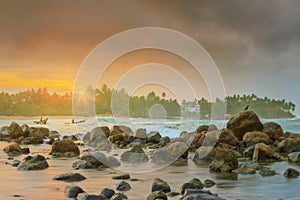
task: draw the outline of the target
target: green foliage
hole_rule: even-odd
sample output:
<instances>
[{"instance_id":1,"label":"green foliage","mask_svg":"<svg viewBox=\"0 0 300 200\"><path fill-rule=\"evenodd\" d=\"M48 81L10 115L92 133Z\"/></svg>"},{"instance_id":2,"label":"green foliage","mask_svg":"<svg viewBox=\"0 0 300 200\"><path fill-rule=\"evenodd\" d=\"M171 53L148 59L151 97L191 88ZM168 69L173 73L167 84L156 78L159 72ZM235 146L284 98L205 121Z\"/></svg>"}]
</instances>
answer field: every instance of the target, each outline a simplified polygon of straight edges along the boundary
<instances>
[{"instance_id":1,"label":"green foliage","mask_svg":"<svg viewBox=\"0 0 300 200\"><path fill-rule=\"evenodd\" d=\"M256 112L261 118L290 118L295 116L292 114L295 110L295 104L284 100L280 100L270 99L266 97L260 98L255 95L235 95L226 97L225 100L218 99L214 102L210 102L202 97L200 100L188 101L184 100L180 105L176 99L166 99L166 93L162 93L162 97L158 96L153 92L149 92L147 96L129 96L124 89L119 91L108 88L106 84L100 88L94 89L91 86L87 87L85 93L80 95L85 99L80 99L80 102L85 102L86 106L83 106L83 114L88 114L90 110L95 109L91 103L94 98L95 102L95 108L96 114L103 115L125 116L136 117L149 117L149 111L151 107L157 104L162 106L165 110L167 117L177 117L182 115L186 115L190 117L200 117L200 119L210 118L212 108L222 104L226 103L227 113L233 115L243 110L248 104L250 109ZM50 94L46 88L40 88L20 92L15 94L4 93L0 93L0 115L19 115L28 116L51 115L72 115L72 93L66 93L62 95L54 93Z\"/></svg>"}]
</instances>

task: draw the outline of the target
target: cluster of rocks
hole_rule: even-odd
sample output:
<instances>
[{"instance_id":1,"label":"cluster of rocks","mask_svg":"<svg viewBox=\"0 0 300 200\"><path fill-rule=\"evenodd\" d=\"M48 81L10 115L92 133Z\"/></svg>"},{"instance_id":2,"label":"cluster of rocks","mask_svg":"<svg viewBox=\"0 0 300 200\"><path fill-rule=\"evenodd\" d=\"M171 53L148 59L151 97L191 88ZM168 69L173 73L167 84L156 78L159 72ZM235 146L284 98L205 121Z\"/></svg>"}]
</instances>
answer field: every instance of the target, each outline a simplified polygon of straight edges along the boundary
<instances>
[{"instance_id":1,"label":"cluster of rocks","mask_svg":"<svg viewBox=\"0 0 300 200\"><path fill-rule=\"evenodd\" d=\"M30 127L26 124L20 125L13 121L9 126L7 126L1 127L0 132L0 140L5 141L11 142L15 142L21 144L41 144L43 143L45 139L49 139L50 142L54 142L55 139L59 137L59 136L58 132L54 131L49 131L49 129L44 127Z\"/></svg>"}]
</instances>

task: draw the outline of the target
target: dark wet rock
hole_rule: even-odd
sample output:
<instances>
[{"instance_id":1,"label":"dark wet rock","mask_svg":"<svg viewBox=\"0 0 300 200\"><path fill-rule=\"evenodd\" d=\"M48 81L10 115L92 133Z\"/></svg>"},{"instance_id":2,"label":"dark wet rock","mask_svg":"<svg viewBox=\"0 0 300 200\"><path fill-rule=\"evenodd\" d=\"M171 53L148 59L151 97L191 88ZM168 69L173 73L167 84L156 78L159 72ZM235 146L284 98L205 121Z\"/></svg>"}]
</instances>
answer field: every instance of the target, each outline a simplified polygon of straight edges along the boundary
<instances>
[{"instance_id":1,"label":"dark wet rock","mask_svg":"<svg viewBox=\"0 0 300 200\"><path fill-rule=\"evenodd\" d=\"M65 135L64 137L63 135L63 140L71 140L76 141L79 139L74 135Z\"/></svg>"},{"instance_id":2,"label":"dark wet rock","mask_svg":"<svg viewBox=\"0 0 300 200\"><path fill-rule=\"evenodd\" d=\"M72 165L72 168L77 169L89 169L93 168L93 166L90 162L83 160L79 160L75 161Z\"/></svg>"},{"instance_id":3,"label":"dark wet rock","mask_svg":"<svg viewBox=\"0 0 300 200\"><path fill-rule=\"evenodd\" d=\"M152 184L152 188L151 191L153 192L157 191L161 191L165 193L167 193L171 191L170 186L167 182L159 178L155 178Z\"/></svg>"},{"instance_id":4,"label":"dark wet rock","mask_svg":"<svg viewBox=\"0 0 300 200\"><path fill-rule=\"evenodd\" d=\"M288 178L297 178L299 175L299 171L295 169L291 168L287 168L289 169L286 169L283 175Z\"/></svg>"},{"instance_id":5,"label":"dark wet rock","mask_svg":"<svg viewBox=\"0 0 300 200\"><path fill-rule=\"evenodd\" d=\"M66 196L69 198L77 198L78 194L80 193L84 193L84 190L78 186L72 185L68 185L67 187L66 185L65 192Z\"/></svg>"},{"instance_id":6,"label":"dark wet rock","mask_svg":"<svg viewBox=\"0 0 300 200\"><path fill-rule=\"evenodd\" d=\"M270 138L270 139L274 141L280 139L278 138L283 137L283 130L280 125L274 122L268 122L263 124L263 130L262 132L266 133Z\"/></svg>"},{"instance_id":7,"label":"dark wet rock","mask_svg":"<svg viewBox=\"0 0 300 200\"><path fill-rule=\"evenodd\" d=\"M288 161L294 163L300 163L300 152L293 152L289 154L288 155Z\"/></svg>"},{"instance_id":8,"label":"dark wet rock","mask_svg":"<svg viewBox=\"0 0 300 200\"><path fill-rule=\"evenodd\" d=\"M115 193L115 191L113 189L105 188L103 189L102 190L100 194L100 196L103 196L107 198L108 199L110 199Z\"/></svg>"},{"instance_id":9,"label":"dark wet rock","mask_svg":"<svg viewBox=\"0 0 300 200\"><path fill-rule=\"evenodd\" d=\"M196 131L198 133L207 132L209 127L208 125L202 125L198 127Z\"/></svg>"},{"instance_id":10,"label":"dark wet rock","mask_svg":"<svg viewBox=\"0 0 300 200\"><path fill-rule=\"evenodd\" d=\"M42 144L44 141L45 140L41 137L28 137L20 139L21 137L20 138L19 143L24 144Z\"/></svg>"},{"instance_id":11,"label":"dark wet rock","mask_svg":"<svg viewBox=\"0 0 300 200\"><path fill-rule=\"evenodd\" d=\"M4 152L11 156L15 156L23 154L28 154L29 152L29 148L23 148L23 149L15 142L13 142L9 144L4 147L3 150Z\"/></svg>"},{"instance_id":12,"label":"dark wet rock","mask_svg":"<svg viewBox=\"0 0 300 200\"><path fill-rule=\"evenodd\" d=\"M216 153L216 149L214 147L210 146L203 146L199 147L195 152L195 156L194 154L193 160L194 162L199 164L203 162L204 161L213 161L215 157Z\"/></svg>"},{"instance_id":13,"label":"dark wet rock","mask_svg":"<svg viewBox=\"0 0 300 200\"><path fill-rule=\"evenodd\" d=\"M108 166L108 161L106 157L103 153L96 151L98 152L88 152L83 155L80 159L88 162L92 165L92 168L104 168Z\"/></svg>"},{"instance_id":14,"label":"dark wet rock","mask_svg":"<svg viewBox=\"0 0 300 200\"><path fill-rule=\"evenodd\" d=\"M130 151L125 151L121 156L121 160L126 162L139 163L148 162L149 158L148 157L145 153L142 148L138 146L134 146Z\"/></svg>"},{"instance_id":15,"label":"dark wet rock","mask_svg":"<svg viewBox=\"0 0 300 200\"><path fill-rule=\"evenodd\" d=\"M129 191L131 188L130 184L125 181L121 181L116 187L116 190L121 191L125 192L123 191Z\"/></svg>"},{"instance_id":16,"label":"dark wet rock","mask_svg":"<svg viewBox=\"0 0 300 200\"><path fill-rule=\"evenodd\" d=\"M188 182L184 183L180 188L181 194L183 195L187 189L202 189L204 188L204 184L197 178L194 178Z\"/></svg>"},{"instance_id":17,"label":"dark wet rock","mask_svg":"<svg viewBox=\"0 0 300 200\"><path fill-rule=\"evenodd\" d=\"M278 148L281 152L286 153L296 152L300 151L300 138L287 138L285 139L278 144Z\"/></svg>"},{"instance_id":18,"label":"dark wet rock","mask_svg":"<svg viewBox=\"0 0 300 200\"><path fill-rule=\"evenodd\" d=\"M30 127L29 130L29 137L40 138L44 139L48 137L49 135L49 129L44 127Z\"/></svg>"},{"instance_id":19,"label":"dark wet rock","mask_svg":"<svg viewBox=\"0 0 300 200\"><path fill-rule=\"evenodd\" d=\"M209 190L195 189L187 189L182 199L185 200L226 200L222 198L217 196L218 195L212 194Z\"/></svg>"},{"instance_id":20,"label":"dark wet rock","mask_svg":"<svg viewBox=\"0 0 300 200\"><path fill-rule=\"evenodd\" d=\"M166 194L161 191L154 191L156 192L151 192L153 193L149 194L146 200L166 200L168 199L166 195Z\"/></svg>"},{"instance_id":21,"label":"dark wet rock","mask_svg":"<svg viewBox=\"0 0 300 200\"><path fill-rule=\"evenodd\" d=\"M115 193L111 198L110 200L121 200L128 199L128 197L123 193Z\"/></svg>"},{"instance_id":22,"label":"dark wet rock","mask_svg":"<svg viewBox=\"0 0 300 200\"><path fill-rule=\"evenodd\" d=\"M231 130L232 130L236 137L240 140L242 140L245 133L255 131L261 131L263 130L263 126L258 117L253 111L244 111L239 113L230 119L227 124L227 128Z\"/></svg>"},{"instance_id":23,"label":"dark wet rock","mask_svg":"<svg viewBox=\"0 0 300 200\"><path fill-rule=\"evenodd\" d=\"M165 164L174 162L177 158L164 148L159 149L155 150L153 154L152 155L151 160L153 163L160 164Z\"/></svg>"},{"instance_id":24,"label":"dark wet rock","mask_svg":"<svg viewBox=\"0 0 300 200\"><path fill-rule=\"evenodd\" d=\"M71 140L58 140L60 141L56 141L52 144L52 148L50 154L51 155L57 157L72 157L79 156L80 152L78 146Z\"/></svg>"},{"instance_id":25,"label":"dark wet rock","mask_svg":"<svg viewBox=\"0 0 300 200\"><path fill-rule=\"evenodd\" d=\"M9 134L10 138L15 139L13 138L17 138L23 135L22 128L21 129L20 125L13 121L7 128L8 136Z\"/></svg>"},{"instance_id":26,"label":"dark wet rock","mask_svg":"<svg viewBox=\"0 0 300 200\"><path fill-rule=\"evenodd\" d=\"M257 131L253 131L251 132L247 132L243 137L243 141L246 145L248 147L256 144L259 143L269 144L270 143L270 139L268 135L265 133Z\"/></svg>"},{"instance_id":27,"label":"dark wet rock","mask_svg":"<svg viewBox=\"0 0 300 200\"><path fill-rule=\"evenodd\" d=\"M256 172L257 171L261 169L260 165L256 162L250 161L251 162L246 162L241 164L239 168L236 170L234 171L236 171L240 174L255 174Z\"/></svg>"},{"instance_id":28,"label":"dark wet rock","mask_svg":"<svg viewBox=\"0 0 300 200\"><path fill-rule=\"evenodd\" d=\"M231 150L219 149L218 148L215 157L215 159L210 163L209 167L210 171L215 172L230 172L233 170L238 168L238 157L237 153Z\"/></svg>"},{"instance_id":29,"label":"dark wet rock","mask_svg":"<svg viewBox=\"0 0 300 200\"><path fill-rule=\"evenodd\" d=\"M273 176L279 173L276 172L276 171L267 167L263 167L259 173L260 174L264 177L269 176Z\"/></svg>"},{"instance_id":30,"label":"dark wet rock","mask_svg":"<svg viewBox=\"0 0 300 200\"><path fill-rule=\"evenodd\" d=\"M148 135L148 141L149 143L158 144L160 142L161 136L159 132L157 131L151 131Z\"/></svg>"},{"instance_id":31,"label":"dark wet rock","mask_svg":"<svg viewBox=\"0 0 300 200\"><path fill-rule=\"evenodd\" d=\"M165 136L161 138L159 142L159 146L162 147L164 147L169 144L171 140L170 139L168 136Z\"/></svg>"},{"instance_id":32,"label":"dark wet rock","mask_svg":"<svg viewBox=\"0 0 300 200\"><path fill-rule=\"evenodd\" d=\"M218 142L225 143L230 145L235 146L239 145L239 141L238 140L234 134L230 129L229 129L226 128L221 130L221 134L219 136Z\"/></svg>"},{"instance_id":33,"label":"dark wet rock","mask_svg":"<svg viewBox=\"0 0 300 200\"><path fill-rule=\"evenodd\" d=\"M114 125L112 129L111 134L112 135L116 133L126 133L130 135L133 135L133 132L131 128L127 126L121 125Z\"/></svg>"},{"instance_id":34,"label":"dark wet rock","mask_svg":"<svg viewBox=\"0 0 300 200\"><path fill-rule=\"evenodd\" d=\"M61 174L54 177L53 180L64 181L68 182L72 182L81 181L86 179L87 178L79 173L63 173L65 174Z\"/></svg>"},{"instance_id":35,"label":"dark wet rock","mask_svg":"<svg viewBox=\"0 0 300 200\"><path fill-rule=\"evenodd\" d=\"M37 156L29 156L25 157L21 163L19 164L18 169L19 170L25 171L34 170L42 170L48 168L49 166L44 156L40 155L35 155Z\"/></svg>"},{"instance_id":36,"label":"dark wet rock","mask_svg":"<svg viewBox=\"0 0 300 200\"><path fill-rule=\"evenodd\" d=\"M113 176L112 179L121 180L126 180L130 179L130 175L128 174L125 174L121 175Z\"/></svg>"},{"instance_id":37,"label":"dark wet rock","mask_svg":"<svg viewBox=\"0 0 300 200\"><path fill-rule=\"evenodd\" d=\"M133 136L136 138L145 139L147 139L148 138L147 133L145 128L140 128L138 129L137 129Z\"/></svg>"},{"instance_id":38,"label":"dark wet rock","mask_svg":"<svg viewBox=\"0 0 300 200\"><path fill-rule=\"evenodd\" d=\"M11 166L16 167L18 167L21 162L20 160L13 160L13 163L12 161Z\"/></svg>"},{"instance_id":39,"label":"dark wet rock","mask_svg":"<svg viewBox=\"0 0 300 200\"><path fill-rule=\"evenodd\" d=\"M281 159L279 155L269 146L263 143L258 143L258 144L248 147L243 153L245 157L248 157L253 159L253 161L260 161L258 162L267 161L274 161L279 160Z\"/></svg>"},{"instance_id":40,"label":"dark wet rock","mask_svg":"<svg viewBox=\"0 0 300 200\"><path fill-rule=\"evenodd\" d=\"M204 182L204 187L207 188L213 187L216 183L212 180L208 179L207 178Z\"/></svg>"}]
</instances>

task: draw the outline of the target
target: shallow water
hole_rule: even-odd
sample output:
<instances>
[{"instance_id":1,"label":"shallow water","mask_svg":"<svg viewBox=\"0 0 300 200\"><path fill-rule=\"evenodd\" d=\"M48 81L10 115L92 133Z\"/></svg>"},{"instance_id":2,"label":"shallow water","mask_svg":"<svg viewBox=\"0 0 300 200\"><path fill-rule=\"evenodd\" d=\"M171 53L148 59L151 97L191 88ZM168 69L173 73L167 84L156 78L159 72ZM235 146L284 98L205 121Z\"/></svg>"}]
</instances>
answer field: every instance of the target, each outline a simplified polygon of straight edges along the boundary
<instances>
[{"instance_id":1,"label":"shallow water","mask_svg":"<svg viewBox=\"0 0 300 200\"><path fill-rule=\"evenodd\" d=\"M154 171L148 170L152 167L149 163L145 166L141 165L127 165L123 164L121 168L100 170L93 169L85 170L75 170L71 167L73 162L77 158L67 159L58 159L48 155L51 148L50 145L43 144L41 145L28 145L32 154L41 154L48 158L49 168L41 171L19 171L15 168L5 164L5 162L12 162L7 159L7 155L1 150L0 153L0 172L1 176L0 187L0 199L55 199L59 200L66 199L64 193L64 187L70 183L51 180L55 175L68 172L79 172L88 178L83 181L73 183L84 189L87 193L98 194L104 188L114 188L121 181L110 179L116 174L121 174L126 173L118 170L124 169L130 172L131 177L141 179L136 182L128 181L133 189L125 193L131 200L140 200L145 199L150 192L153 179L157 177L161 178L170 184L172 191L179 191L180 185L189 180L196 177L203 181L207 178L214 180L218 185L208 189L226 199L249 199L274 200L278 198L289 199L295 200L300 198L300 178L294 179L287 179L282 175L285 169L289 167L293 167L300 170L300 165L291 165L285 162L279 162L269 165L280 174L270 177L263 177L259 174L249 175L238 175L233 173L225 174L210 174L206 164L196 166L191 160L186 166L170 166ZM88 119L86 124L77 128L72 124L64 124L71 119L50 119L48 125L42 125L57 130L63 134L72 134L80 132L83 133L93 128L95 124L93 119ZM155 124L151 124L142 119L137 119L136 122L142 127L146 127L148 131L157 128L163 130L162 134L173 136L178 134L179 129L177 125L178 121L172 120ZM298 121L278 120L277 122L290 131L299 132L297 128ZM26 123L32 127L32 120L26 119L14 120L20 124ZM12 120L0 120L0 126L8 125ZM112 120L104 123L101 119L99 125L107 125L111 127L113 124ZM109 156L117 152L120 156L121 151L117 149L109 153ZM191 122L183 122L188 125L189 129L194 129ZM8 143L0 142L0 149ZM201 124L210 123L209 121L201 121ZM20 160L25 156L20 156L15 158ZM168 199L179 199L179 196ZM21 195L15 198L14 195ZM138 171L142 173L133 173Z\"/></svg>"}]
</instances>

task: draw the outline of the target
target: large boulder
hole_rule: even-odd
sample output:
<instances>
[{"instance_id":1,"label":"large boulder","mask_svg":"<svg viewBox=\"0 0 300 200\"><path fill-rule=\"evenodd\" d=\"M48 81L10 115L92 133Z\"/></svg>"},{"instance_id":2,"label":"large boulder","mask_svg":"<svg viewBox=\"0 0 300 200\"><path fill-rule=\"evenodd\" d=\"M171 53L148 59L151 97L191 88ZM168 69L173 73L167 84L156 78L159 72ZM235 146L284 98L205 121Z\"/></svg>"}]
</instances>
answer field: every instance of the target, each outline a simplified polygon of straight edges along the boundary
<instances>
[{"instance_id":1,"label":"large boulder","mask_svg":"<svg viewBox=\"0 0 300 200\"><path fill-rule=\"evenodd\" d=\"M15 156L23 154L28 154L29 152L29 148L23 148L23 149L15 142L13 142L9 144L3 148L3 151L9 155L10 156Z\"/></svg>"},{"instance_id":2,"label":"large boulder","mask_svg":"<svg viewBox=\"0 0 300 200\"><path fill-rule=\"evenodd\" d=\"M44 139L48 137L49 135L49 129L44 127L30 127L29 130L29 137L43 138Z\"/></svg>"},{"instance_id":3,"label":"large boulder","mask_svg":"<svg viewBox=\"0 0 300 200\"><path fill-rule=\"evenodd\" d=\"M50 154L51 155L57 157L72 157L79 156L80 152L78 146L71 140L58 140L60 141L56 141L52 144L52 148Z\"/></svg>"},{"instance_id":4,"label":"large boulder","mask_svg":"<svg viewBox=\"0 0 300 200\"><path fill-rule=\"evenodd\" d=\"M246 145L248 147L258 143L263 143L268 144L270 143L270 139L268 135L265 133L257 131L253 131L251 132L247 132L243 137L243 141Z\"/></svg>"},{"instance_id":5,"label":"large boulder","mask_svg":"<svg viewBox=\"0 0 300 200\"><path fill-rule=\"evenodd\" d=\"M213 161L215 157L216 153L216 148L215 148L211 146L202 146L198 148L195 152L193 159L194 162L198 164L201 164L202 162Z\"/></svg>"},{"instance_id":6,"label":"large boulder","mask_svg":"<svg viewBox=\"0 0 300 200\"><path fill-rule=\"evenodd\" d=\"M209 127L208 125L202 125L198 127L196 131L198 133L207 132Z\"/></svg>"},{"instance_id":7,"label":"large boulder","mask_svg":"<svg viewBox=\"0 0 300 200\"><path fill-rule=\"evenodd\" d=\"M7 129L8 135L9 133L10 138L15 139L13 138L17 138L23 135L22 128L21 129L20 125L13 121Z\"/></svg>"},{"instance_id":8,"label":"large boulder","mask_svg":"<svg viewBox=\"0 0 300 200\"><path fill-rule=\"evenodd\" d=\"M83 155L80 159L84 161L86 161L90 164L87 166L92 166L92 168L106 168L108 165L108 161L106 155L98 151L94 152L88 152Z\"/></svg>"},{"instance_id":9,"label":"large boulder","mask_svg":"<svg viewBox=\"0 0 300 200\"><path fill-rule=\"evenodd\" d=\"M135 163L139 163L148 162L149 158L148 157L145 153L142 148L138 146L134 146L130 151L125 151L121 156L121 160L127 162Z\"/></svg>"},{"instance_id":10,"label":"large boulder","mask_svg":"<svg viewBox=\"0 0 300 200\"><path fill-rule=\"evenodd\" d=\"M160 148L160 149L155 150L151 157L151 161L154 163L159 164L166 164L174 162L177 158L177 157L173 155L168 151L164 148Z\"/></svg>"},{"instance_id":11,"label":"large boulder","mask_svg":"<svg viewBox=\"0 0 300 200\"><path fill-rule=\"evenodd\" d=\"M177 157L180 157L187 158L188 154L188 149L189 149L188 145L184 142L174 142L170 144L166 147L166 150L173 155Z\"/></svg>"},{"instance_id":12,"label":"large boulder","mask_svg":"<svg viewBox=\"0 0 300 200\"><path fill-rule=\"evenodd\" d=\"M140 128L138 129L137 129L133 136L136 138L143 139L147 139L148 137L147 133L145 128Z\"/></svg>"},{"instance_id":13,"label":"large boulder","mask_svg":"<svg viewBox=\"0 0 300 200\"><path fill-rule=\"evenodd\" d=\"M236 137L240 140L242 140L245 133L255 131L261 131L263 130L263 126L257 115L252 111L244 111L239 113L230 119L227 124L227 128L231 130L232 130Z\"/></svg>"},{"instance_id":14,"label":"large boulder","mask_svg":"<svg viewBox=\"0 0 300 200\"><path fill-rule=\"evenodd\" d=\"M111 142L108 141L107 137L109 136L110 132L109 128L105 126L103 127L97 127L93 129L89 132L83 137L83 140L87 147L93 148L95 150L111 150L112 146Z\"/></svg>"},{"instance_id":15,"label":"large boulder","mask_svg":"<svg viewBox=\"0 0 300 200\"><path fill-rule=\"evenodd\" d=\"M263 124L263 130L262 132L266 133L270 138L270 139L274 141L277 140L284 135L283 130L280 125L274 122L268 122Z\"/></svg>"},{"instance_id":16,"label":"large boulder","mask_svg":"<svg viewBox=\"0 0 300 200\"><path fill-rule=\"evenodd\" d=\"M127 126L121 125L114 125L111 132L111 135L114 135L116 133L126 133L130 135L133 135L133 132L131 128Z\"/></svg>"},{"instance_id":17,"label":"large boulder","mask_svg":"<svg viewBox=\"0 0 300 200\"><path fill-rule=\"evenodd\" d=\"M224 128L226 129L222 129L220 134L219 137L218 142L224 143L228 144L232 146L236 146L239 145L239 142L237 138L234 134L230 129Z\"/></svg>"},{"instance_id":18,"label":"large boulder","mask_svg":"<svg viewBox=\"0 0 300 200\"><path fill-rule=\"evenodd\" d=\"M209 165L210 171L215 172L230 172L233 170L238 168L238 157L239 157L237 153L231 150L221 149L216 149L216 153L215 158Z\"/></svg>"},{"instance_id":19,"label":"large boulder","mask_svg":"<svg viewBox=\"0 0 300 200\"><path fill-rule=\"evenodd\" d=\"M288 153L300 151L300 138L287 138L285 139L278 144L278 148L281 152L286 153Z\"/></svg>"},{"instance_id":20,"label":"large boulder","mask_svg":"<svg viewBox=\"0 0 300 200\"><path fill-rule=\"evenodd\" d=\"M22 162L18 165L18 170L26 171L31 170L42 170L48 168L49 166L44 156L40 155L35 155L37 156L28 156L24 158Z\"/></svg>"},{"instance_id":21,"label":"large boulder","mask_svg":"<svg viewBox=\"0 0 300 200\"><path fill-rule=\"evenodd\" d=\"M161 136L159 132L157 131L151 131L148 135L148 142L155 144L158 144L160 142Z\"/></svg>"}]
</instances>

